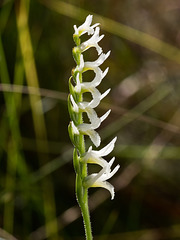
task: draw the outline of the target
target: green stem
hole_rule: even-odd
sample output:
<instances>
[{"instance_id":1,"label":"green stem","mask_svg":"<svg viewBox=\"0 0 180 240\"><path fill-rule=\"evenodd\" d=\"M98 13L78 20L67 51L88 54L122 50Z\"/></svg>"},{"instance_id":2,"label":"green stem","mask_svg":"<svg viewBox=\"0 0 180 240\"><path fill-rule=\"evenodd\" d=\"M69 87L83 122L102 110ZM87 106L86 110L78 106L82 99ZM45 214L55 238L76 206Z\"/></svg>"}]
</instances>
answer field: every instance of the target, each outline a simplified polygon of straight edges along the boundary
<instances>
[{"instance_id":1,"label":"green stem","mask_svg":"<svg viewBox=\"0 0 180 240\"><path fill-rule=\"evenodd\" d=\"M80 187L81 189L80 188L81 195L80 193L79 197L77 193L77 198L79 203L82 214L84 225L85 230L86 240L91 240L93 239L91 227L90 216L88 204L88 189L83 186L83 180L87 175L87 164L83 163L80 163L81 178L82 178L81 186L76 186L76 189ZM85 152L85 144L84 137L82 134L80 137L80 141L79 141L81 148L81 157ZM78 182L77 180L76 184L80 184L79 180ZM82 116L81 117L82 119Z\"/></svg>"},{"instance_id":2,"label":"green stem","mask_svg":"<svg viewBox=\"0 0 180 240\"><path fill-rule=\"evenodd\" d=\"M87 178L87 165L86 163L82 163L80 160L76 161L78 159L76 151L74 162L77 162L75 163L76 179L76 192L77 200L79 204L82 214L84 225L86 240L91 240L93 239L91 227L90 216L88 204L88 189L83 186L83 182L85 178L86 176ZM85 146L84 134L81 134L77 136L76 141L77 145L76 146L78 150L80 158L82 158L86 151ZM80 43L80 41L79 36L75 36L74 39L77 45L77 47L73 48L73 55L77 65L80 65L80 58L81 52L79 48L78 47ZM78 125L82 124L83 122L83 116L82 111L76 114L78 114ZM78 102L83 102L83 94L82 92L77 95ZM82 84L82 72L79 72L79 79Z\"/></svg>"},{"instance_id":3,"label":"green stem","mask_svg":"<svg viewBox=\"0 0 180 240\"><path fill-rule=\"evenodd\" d=\"M88 189L83 186L83 181L84 179L87 175L87 165L88 164L79 162L80 166L81 182L80 181L76 181L77 187L76 185L76 189L81 187L80 192L82 194L77 194L77 197L82 214L84 225L86 240L91 240L93 239L91 227L90 216L88 204ZM85 143L84 136L82 135L80 135L79 140L79 144L80 156L82 157L86 151L85 148ZM80 123L84 122L83 121L83 117L81 112L80 117ZM82 102L82 93L80 97L81 99ZM78 186L79 185L81 186Z\"/></svg>"},{"instance_id":4,"label":"green stem","mask_svg":"<svg viewBox=\"0 0 180 240\"><path fill-rule=\"evenodd\" d=\"M88 203L88 197L85 202L80 206L81 208L83 218L85 231L86 236L86 240L91 240L93 239L91 227L90 217ZM84 194L88 195L87 194L87 189L86 189Z\"/></svg>"}]
</instances>

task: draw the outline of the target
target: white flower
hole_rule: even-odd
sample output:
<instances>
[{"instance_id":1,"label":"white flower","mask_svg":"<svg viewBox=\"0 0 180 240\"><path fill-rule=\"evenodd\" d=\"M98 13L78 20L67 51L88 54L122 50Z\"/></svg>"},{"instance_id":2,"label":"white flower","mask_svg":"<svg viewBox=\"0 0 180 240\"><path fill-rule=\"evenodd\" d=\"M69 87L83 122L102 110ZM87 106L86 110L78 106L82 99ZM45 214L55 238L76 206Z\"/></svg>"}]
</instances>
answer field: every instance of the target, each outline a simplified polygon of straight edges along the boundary
<instances>
[{"instance_id":1,"label":"white flower","mask_svg":"<svg viewBox=\"0 0 180 240\"><path fill-rule=\"evenodd\" d=\"M110 179L118 170L120 167L120 165L117 165L112 172L110 168L113 163L115 159L116 158L112 158L110 162L109 161L109 166L105 166L99 173L92 174L86 177L84 181L84 186L88 188L93 187L101 187L107 189L111 194L111 198L113 201L114 197L114 189L113 185L112 185L108 182L106 180Z\"/></svg>"},{"instance_id":2,"label":"white flower","mask_svg":"<svg viewBox=\"0 0 180 240\"><path fill-rule=\"evenodd\" d=\"M98 173L92 174L86 177L84 181L84 186L88 188L91 187L101 187L105 188L110 191L111 195L111 199L115 198L114 197L114 187L108 182L106 180L110 179L118 170L120 167L118 164L111 172L111 167L115 159L114 157L111 159L109 163L103 158L103 157L108 155L114 148L117 137L115 137L110 143L100 150L98 151L92 150L92 147L89 148L89 149L86 153L81 160L82 162L87 163L97 164L101 166L102 168L102 170Z\"/></svg>"},{"instance_id":3,"label":"white flower","mask_svg":"<svg viewBox=\"0 0 180 240\"><path fill-rule=\"evenodd\" d=\"M100 126L101 122L105 120L108 116L110 112L110 110L109 110L100 118L97 117L95 120L91 118L91 115L90 118L92 121L90 124L86 123L85 123L78 125L78 129L82 134L87 135L89 136L91 140L97 148L100 144L101 140L99 134L93 129L97 129Z\"/></svg>"},{"instance_id":4,"label":"white flower","mask_svg":"<svg viewBox=\"0 0 180 240\"><path fill-rule=\"evenodd\" d=\"M109 114L111 110L108 110L100 119L97 115L94 109L88 106L86 107L81 108L83 107L80 106L84 103L80 103L78 107L78 105L75 101L72 95L70 95L70 99L72 104L72 107L73 111L78 113L79 111L84 112L86 112L89 119L91 123L91 126L95 129L99 127L101 123L101 122L105 120Z\"/></svg>"},{"instance_id":5,"label":"white flower","mask_svg":"<svg viewBox=\"0 0 180 240\"><path fill-rule=\"evenodd\" d=\"M100 29L101 28L97 27L96 26L95 31L92 37L86 41L80 44L79 49L80 47L81 52L83 52L88 49L92 47L95 47L98 53L99 56L102 52L102 48L98 45L98 42L105 36L103 35L99 36L99 33Z\"/></svg>"},{"instance_id":6,"label":"white flower","mask_svg":"<svg viewBox=\"0 0 180 240\"><path fill-rule=\"evenodd\" d=\"M100 150L96 151L97 150L92 150L92 146L91 146L81 160L82 162L87 163L91 163L100 165L102 167L107 167L108 165L107 161L101 157L107 156L114 148L115 144L115 143L117 139L117 137L115 137L110 143Z\"/></svg>"},{"instance_id":7,"label":"white flower","mask_svg":"<svg viewBox=\"0 0 180 240\"><path fill-rule=\"evenodd\" d=\"M92 35L94 32L94 28L99 25L99 23L95 24L92 26L90 26L92 22L92 17L93 17L92 15L88 15L86 18L85 22L80 26L77 29L77 27L75 24L74 27L75 33L73 34L80 36L86 33L88 33L88 35Z\"/></svg>"},{"instance_id":8,"label":"white flower","mask_svg":"<svg viewBox=\"0 0 180 240\"><path fill-rule=\"evenodd\" d=\"M106 68L104 72L102 72L102 71L99 67L109 56L110 55L110 51L105 54L102 53L96 61L90 62L84 62L84 59L82 54L81 53L80 60L80 65L77 66L75 70L76 71L78 72L76 77L76 81L77 85L75 88L77 92L80 92L80 85L79 76L79 72L85 72L89 70L93 70L95 74L95 78L93 79L91 83L83 83L86 84L88 87L88 84L91 84L91 86L97 87L101 82L104 77L105 77L108 72L109 68Z\"/></svg>"}]
</instances>

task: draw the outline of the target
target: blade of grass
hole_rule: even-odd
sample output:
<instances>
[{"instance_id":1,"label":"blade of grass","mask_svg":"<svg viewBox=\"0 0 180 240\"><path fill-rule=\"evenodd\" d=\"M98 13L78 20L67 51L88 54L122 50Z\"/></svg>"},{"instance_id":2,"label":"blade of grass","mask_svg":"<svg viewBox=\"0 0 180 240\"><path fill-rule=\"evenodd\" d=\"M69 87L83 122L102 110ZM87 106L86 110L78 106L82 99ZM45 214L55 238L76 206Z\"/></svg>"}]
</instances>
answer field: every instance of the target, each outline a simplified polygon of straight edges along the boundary
<instances>
[{"instance_id":1,"label":"blade of grass","mask_svg":"<svg viewBox=\"0 0 180 240\"><path fill-rule=\"evenodd\" d=\"M23 0L19 0L21 1L15 3L16 11L16 18L19 38L20 46L21 51L25 70L25 74L28 86L37 88L38 91L39 85L38 79L33 52L30 34L28 24L28 16L29 2ZM42 190L44 206L45 223L46 227L46 233L49 239L58 239L58 229L56 219L56 211L55 204L53 187L52 182L50 177L43 179L42 184ZM36 137L37 140L43 140L45 141L46 147L48 149L46 128L44 119L41 99L40 95L30 95L30 102L31 106L34 125ZM48 161L48 156L39 154L39 160L41 165ZM37 141L37 150L40 146L38 144L39 142ZM38 109L35 107L38 102ZM51 223L52 219L54 219L52 225Z\"/></svg>"},{"instance_id":2,"label":"blade of grass","mask_svg":"<svg viewBox=\"0 0 180 240\"><path fill-rule=\"evenodd\" d=\"M22 154L21 148L22 148L20 131L19 128L19 119L18 112L21 99L15 99L14 93L8 94L4 92L3 93L5 101L6 110L2 116L2 123L1 140L1 144L4 145L4 150L7 151L7 170L6 177L5 194L11 196L4 203L4 228L8 230L9 232L13 232L14 218L14 192L16 188L16 172L23 172L24 176L27 173L26 168ZM0 15L0 33L1 31L0 38L0 75L2 83L6 84L10 84L10 79L9 75L2 42L1 35L5 28L13 5L13 1L8 2L10 3L5 4L1 10ZM9 138L9 129L10 128L11 135ZM8 146L6 148L6 142L8 142ZM18 82L19 80L19 74L18 76ZM23 168L23 171L19 170Z\"/></svg>"},{"instance_id":3,"label":"blade of grass","mask_svg":"<svg viewBox=\"0 0 180 240\"><path fill-rule=\"evenodd\" d=\"M12 134L10 139L9 142L7 153L8 160L7 161L7 166L6 187L6 191L10 193L11 196L10 201L5 203L4 210L4 227L7 231L12 233L13 231L13 227L14 201L12 200L13 196L13 192L15 188L16 180L17 161L21 159L22 157L20 152L21 146L20 131L19 133L18 118L14 98L12 94L10 95L6 93L4 93L7 114L9 126ZM0 36L0 71L1 81L5 83L10 83L10 82L6 61L5 56L1 39L1 34Z\"/></svg>"},{"instance_id":4,"label":"blade of grass","mask_svg":"<svg viewBox=\"0 0 180 240\"><path fill-rule=\"evenodd\" d=\"M113 34L133 42L154 52L166 58L179 64L180 64L180 50L177 48L169 44L150 35L127 26L115 21L108 18L106 18L94 13L91 13L88 11L65 2L54 0L48 1L50 0L38 0L43 4L45 5L49 8L56 12L80 21L84 21L85 17L90 14L93 14L95 22L99 22L101 25L102 29L103 29Z\"/></svg>"},{"instance_id":5,"label":"blade of grass","mask_svg":"<svg viewBox=\"0 0 180 240\"><path fill-rule=\"evenodd\" d=\"M0 31L2 35L6 26L6 24L8 20L13 4L13 1L9 1L7 4L3 4L5 5L1 7L0 16Z\"/></svg>"}]
</instances>

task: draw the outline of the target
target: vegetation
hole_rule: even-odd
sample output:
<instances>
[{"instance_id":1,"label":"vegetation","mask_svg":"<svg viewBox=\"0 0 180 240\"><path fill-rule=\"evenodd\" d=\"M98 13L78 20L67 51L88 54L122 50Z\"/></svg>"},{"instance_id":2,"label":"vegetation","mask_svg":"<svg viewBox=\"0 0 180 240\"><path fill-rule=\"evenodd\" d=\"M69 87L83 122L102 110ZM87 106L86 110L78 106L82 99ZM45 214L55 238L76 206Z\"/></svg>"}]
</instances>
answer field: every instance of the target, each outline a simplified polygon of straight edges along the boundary
<instances>
[{"instance_id":1,"label":"vegetation","mask_svg":"<svg viewBox=\"0 0 180 240\"><path fill-rule=\"evenodd\" d=\"M94 14L94 23L99 22L101 26L101 33L105 33L106 37L100 43L105 52L111 49L111 55L102 66L103 71L109 66L109 72L102 84L97 88L103 93L106 89L111 88L111 92L101 103L96 110L100 117L110 108L111 113L108 119L103 123L98 131L102 140L101 147L107 145L114 136L118 137L115 148L110 158L115 155L117 164L121 165L120 171L109 181L114 185L116 193L113 201L109 201L109 192L103 189L89 189L89 203L91 214L92 227L95 240L119 239L128 240L176 240L180 238L180 193L179 189L180 181L180 150L179 146L180 124L179 98L180 94L180 36L179 27L180 5L178 1L159 0L158 2L146 0L142 1L72 0L65 1L55 0L41 0L37 1L29 0L5 0L0 2L0 160L1 164L0 173L0 184L1 188L0 203L0 237L10 240L21 239L26 240L38 240L42 239L55 240L72 239L79 240L84 239L84 233L81 215L75 199L75 176L72 159L73 148L69 139L67 128L70 121L67 106L68 80L71 75L71 70L75 65L72 55L74 24L79 26L89 14ZM84 58L92 61L97 59L97 53L92 51L84 54ZM92 78L91 73L84 73L87 80ZM90 173L95 171L97 166L91 166Z\"/></svg>"}]
</instances>

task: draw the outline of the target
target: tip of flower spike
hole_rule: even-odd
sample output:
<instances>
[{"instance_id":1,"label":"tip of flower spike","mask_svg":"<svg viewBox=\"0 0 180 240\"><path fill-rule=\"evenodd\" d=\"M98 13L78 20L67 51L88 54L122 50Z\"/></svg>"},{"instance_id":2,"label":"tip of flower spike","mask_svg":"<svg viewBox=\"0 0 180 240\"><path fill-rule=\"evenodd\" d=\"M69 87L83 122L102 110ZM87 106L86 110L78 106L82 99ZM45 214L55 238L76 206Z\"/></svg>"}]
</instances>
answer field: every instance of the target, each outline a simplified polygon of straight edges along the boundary
<instances>
[{"instance_id":1,"label":"tip of flower spike","mask_svg":"<svg viewBox=\"0 0 180 240\"><path fill-rule=\"evenodd\" d=\"M93 15L88 15L86 18L84 23L78 27L75 24L74 27L75 32L73 36L75 38L77 35L78 40L80 36L86 33L88 33L88 35L90 35L94 34L94 28L99 25L98 23L91 26L90 26L92 22Z\"/></svg>"},{"instance_id":2,"label":"tip of flower spike","mask_svg":"<svg viewBox=\"0 0 180 240\"><path fill-rule=\"evenodd\" d=\"M90 26L92 22L93 16L94 15L89 14L86 18L85 22L83 23Z\"/></svg>"}]
</instances>

